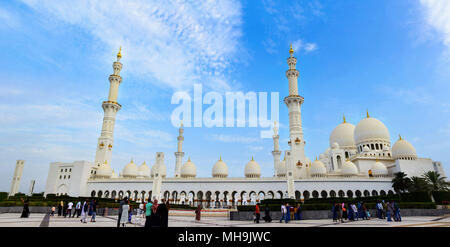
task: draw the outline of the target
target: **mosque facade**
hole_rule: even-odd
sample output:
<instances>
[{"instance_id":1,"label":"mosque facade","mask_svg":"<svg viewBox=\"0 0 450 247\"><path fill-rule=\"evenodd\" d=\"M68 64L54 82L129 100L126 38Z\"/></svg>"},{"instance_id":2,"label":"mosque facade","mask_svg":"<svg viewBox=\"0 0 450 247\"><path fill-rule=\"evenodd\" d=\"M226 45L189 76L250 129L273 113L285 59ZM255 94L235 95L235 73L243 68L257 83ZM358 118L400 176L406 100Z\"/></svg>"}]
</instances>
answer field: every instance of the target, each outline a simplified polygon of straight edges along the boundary
<instances>
[{"instance_id":1,"label":"mosque facade","mask_svg":"<svg viewBox=\"0 0 450 247\"><path fill-rule=\"evenodd\" d=\"M273 128L273 144L274 172L273 177L261 177L261 167L253 157L245 166L244 177L228 177L228 168L226 162L221 158L213 165L211 177L203 178L197 177L196 165L189 159L183 164L184 153L182 150L184 129L182 123L179 129L174 176L168 177L164 160L165 154L161 152L156 153L156 160L151 168L145 162L139 165L131 160L118 175L111 167L111 156L114 144L113 134L116 116L121 107L117 100L119 87L122 82L120 74L122 67L120 50L113 65L113 74L109 76L110 86L108 100L102 103L104 115L102 128L98 143L94 162L86 161L76 161L71 163L51 162L44 194L79 196L91 196L120 199L126 196L135 200L147 200L151 198L167 198L171 203L196 205L201 203L206 207L221 207L252 204L266 198L292 198L299 199L333 197L361 197L394 193L391 182L394 173L402 171L409 176L420 176L429 171L435 171L445 176L442 164L429 158L418 157L415 148L400 136L392 146L389 131L383 123L369 114L356 125L347 122L344 115L342 123L335 127L330 135L328 148L312 161L305 155L304 148L306 143L303 136L301 116L301 108L304 98L299 95L298 84L299 72L296 68L297 60L291 47L287 61L288 67L286 74L288 81L289 95L283 99L289 111L289 149L284 151L280 150L278 128L276 123Z\"/></svg>"}]
</instances>

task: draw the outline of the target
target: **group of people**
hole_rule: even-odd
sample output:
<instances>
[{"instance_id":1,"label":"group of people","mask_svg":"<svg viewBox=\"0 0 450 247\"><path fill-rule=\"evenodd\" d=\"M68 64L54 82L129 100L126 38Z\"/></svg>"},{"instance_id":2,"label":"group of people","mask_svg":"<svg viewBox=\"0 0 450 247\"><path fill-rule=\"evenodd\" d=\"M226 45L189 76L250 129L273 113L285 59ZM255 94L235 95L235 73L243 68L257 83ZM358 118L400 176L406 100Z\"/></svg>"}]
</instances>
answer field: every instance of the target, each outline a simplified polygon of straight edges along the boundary
<instances>
[{"instance_id":1,"label":"group of people","mask_svg":"<svg viewBox=\"0 0 450 247\"><path fill-rule=\"evenodd\" d=\"M285 203L287 204L281 205L281 214L280 223L284 222L283 221L284 219L285 223L287 223L292 220L301 220L302 218L302 209L300 204L298 202L297 204L294 208L294 206L290 206L289 203Z\"/></svg>"},{"instance_id":2,"label":"group of people","mask_svg":"<svg viewBox=\"0 0 450 247\"><path fill-rule=\"evenodd\" d=\"M371 215L364 203L360 202L355 203L344 204L346 203L334 203L332 204L332 208L333 222L338 222L345 223L343 222L347 220L349 221L353 221L361 219L366 220L370 220Z\"/></svg>"},{"instance_id":3,"label":"group of people","mask_svg":"<svg viewBox=\"0 0 450 247\"><path fill-rule=\"evenodd\" d=\"M73 201L67 202L60 201L57 207L57 213L59 217L70 218L75 218L76 214L78 219L81 216L80 222L87 223L86 219L88 215L91 216L90 222L96 222L97 206L97 201L94 199L90 200L86 199L83 201L78 201L74 209L74 205ZM51 210L50 217L55 215L56 208L54 205Z\"/></svg>"},{"instance_id":4,"label":"group of people","mask_svg":"<svg viewBox=\"0 0 450 247\"><path fill-rule=\"evenodd\" d=\"M137 214L141 217L145 217L145 228L156 227L168 227L168 214L170 207L169 202L162 198L162 201L159 205L157 198L152 201L144 202L139 205L138 212ZM125 227L126 223L131 223L132 215L132 210L129 199L126 197L119 203L119 212L117 224L117 227Z\"/></svg>"},{"instance_id":5,"label":"group of people","mask_svg":"<svg viewBox=\"0 0 450 247\"><path fill-rule=\"evenodd\" d=\"M338 222L343 223L348 220L349 221L353 221L361 219L364 220L371 220L371 215L368 209L363 202L358 202L356 203L348 203L350 204L342 203L333 203L332 208L333 222ZM391 217L394 218L394 221L401 221L400 209L397 203L393 201L387 202L382 201L376 204L376 214L377 218L382 219L387 218L387 221L392 221Z\"/></svg>"},{"instance_id":6,"label":"group of people","mask_svg":"<svg viewBox=\"0 0 450 247\"><path fill-rule=\"evenodd\" d=\"M280 223L284 222L283 221L284 219L285 223L287 223L292 220L301 220L302 218L302 208L300 203L296 204L296 206L291 206L287 203L281 205L281 214ZM264 210L265 214L263 218L262 218L265 222L270 223L272 220L270 213L270 208L268 204L266 204ZM260 204L258 203L255 207L254 217L254 221L255 223L259 223L260 219Z\"/></svg>"},{"instance_id":7,"label":"group of people","mask_svg":"<svg viewBox=\"0 0 450 247\"><path fill-rule=\"evenodd\" d=\"M387 217L387 221L392 221L392 217L395 221L401 221L401 218L400 209L398 205L395 201L391 201L385 202L384 200L382 201L377 203L376 206L376 212L377 218L382 219L386 219Z\"/></svg>"}]
</instances>

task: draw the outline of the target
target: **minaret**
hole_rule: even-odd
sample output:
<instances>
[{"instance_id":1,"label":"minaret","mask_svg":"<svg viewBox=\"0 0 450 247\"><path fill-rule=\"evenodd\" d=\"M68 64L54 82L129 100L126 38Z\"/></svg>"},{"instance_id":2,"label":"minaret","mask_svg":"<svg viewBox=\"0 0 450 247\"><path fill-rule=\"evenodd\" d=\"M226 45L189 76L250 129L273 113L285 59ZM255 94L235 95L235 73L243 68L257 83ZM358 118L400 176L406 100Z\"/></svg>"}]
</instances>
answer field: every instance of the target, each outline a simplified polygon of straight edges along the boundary
<instances>
[{"instance_id":1,"label":"minaret","mask_svg":"<svg viewBox=\"0 0 450 247\"><path fill-rule=\"evenodd\" d=\"M119 86L122 81L122 77L120 76L120 72L122 68L122 63L120 63L121 55L121 48L117 55L117 60L113 64L113 74L109 76L110 86L108 100L102 103L102 107L104 111L104 115L102 129L101 134L98 140L97 150L94 163L97 167L106 162L109 164L111 163L111 157L113 145L113 136L116 114L121 108L121 104L117 103L118 92Z\"/></svg>"},{"instance_id":2,"label":"minaret","mask_svg":"<svg viewBox=\"0 0 450 247\"><path fill-rule=\"evenodd\" d=\"M21 176L22 176L24 165L24 160L17 160L15 169L11 185L11 189L9 195L9 196L13 196L17 193L19 192Z\"/></svg>"},{"instance_id":3,"label":"minaret","mask_svg":"<svg viewBox=\"0 0 450 247\"><path fill-rule=\"evenodd\" d=\"M277 177L278 175L278 168L280 164L280 160L281 152L279 149L279 139L278 128L275 120L273 129L274 133L273 137L274 149L272 152L274 159L274 176Z\"/></svg>"},{"instance_id":4,"label":"minaret","mask_svg":"<svg viewBox=\"0 0 450 247\"><path fill-rule=\"evenodd\" d=\"M294 165L286 166L287 168L296 166L300 167L304 167L306 164L306 158L304 152L305 141L304 141L302 128L301 123L301 105L305 99L298 94L298 80L299 72L296 68L297 59L293 55L294 51L291 46L289 52L290 56L287 61L289 68L286 72L289 84L289 96L285 97L284 101L288 108L289 112L289 124L290 140L288 143L291 148L291 162L294 162Z\"/></svg>"},{"instance_id":5,"label":"minaret","mask_svg":"<svg viewBox=\"0 0 450 247\"><path fill-rule=\"evenodd\" d=\"M177 152L175 152L176 159L175 172L175 177L178 178L182 175L181 174L182 160L184 156L184 152L182 152L182 144L184 139L183 135L184 131L183 126L183 122L181 122L179 130L179 136L177 137L178 143Z\"/></svg>"}]
</instances>

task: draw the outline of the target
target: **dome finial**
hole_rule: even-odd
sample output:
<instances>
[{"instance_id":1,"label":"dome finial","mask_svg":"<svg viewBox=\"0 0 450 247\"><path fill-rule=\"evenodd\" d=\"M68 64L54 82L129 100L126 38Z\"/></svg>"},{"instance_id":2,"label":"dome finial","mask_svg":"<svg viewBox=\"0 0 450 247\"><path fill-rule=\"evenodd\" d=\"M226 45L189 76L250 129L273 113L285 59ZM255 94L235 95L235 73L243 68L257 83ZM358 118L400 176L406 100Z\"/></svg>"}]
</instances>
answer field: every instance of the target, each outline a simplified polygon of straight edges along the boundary
<instances>
[{"instance_id":1,"label":"dome finial","mask_svg":"<svg viewBox=\"0 0 450 247\"><path fill-rule=\"evenodd\" d=\"M122 55L121 54L121 45L119 51L117 55L118 60L121 59Z\"/></svg>"},{"instance_id":2,"label":"dome finial","mask_svg":"<svg viewBox=\"0 0 450 247\"><path fill-rule=\"evenodd\" d=\"M188 158L188 162L191 162L190 155Z\"/></svg>"},{"instance_id":3,"label":"dome finial","mask_svg":"<svg viewBox=\"0 0 450 247\"><path fill-rule=\"evenodd\" d=\"M402 140L402 138L400 134L399 135L399 140Z\"/></svg>"},{"instance_id":4,"label":"dome finial","mask_svg":"<svg viewBox=\"0 0 450 247\"><path fill-rule=\"evenodd\" d=\"M292 43L291 42L290 47L289 53L292 55L293 55L294 51L292 47Z\"/></svg>"},{"instance_id":5,"label":"dome finial","mask_svg":"<svg viewBox=\"0 0 450 247\"><path fill-rule=\"evenodd\" d=\"M184 126L183 121L182 119L180 122L180 128L182 128Z\"/></svg>"},{"instance_id":6,"label":"dome finial","mask_svg":"<svg viewBox=\"0 0 450 247\"><path fill-rule=\"evenodd\" d=\"M104 164L107 164L107 160L105 160Z\"/></svg>"},{"instance_id":7,"label":"dome finial","mask_svg":"<svg viewBox=\"0 0 450 247\"><path fill-rule=\"evenodd\" d=\"M252 154L252 156L252 162L254 159Z\"/></svg>"},{"instance_id":8,"label":"dome finial","mask_svg":"<svg viewBox=\"0 0 450 247\"><path fill-rule=\"evenodd\" d=\"M318 160L316 155L315 160L317 161Z\"/></svg>"},{"instance_id":9,"label":"dome finial","mask_svg":"<svg viewBox=\"0 0 450 247\"><path fill-rule=\"evenodd\" d=\"M133 158L131 158L131 162L129 163L134 163L133 160Z\"/></svg>"},{"instance_id":10,"label":"dome finial","mask_svg":"<svg viewBox=\"0 0 450 247\"><path fill-rule=\"evenodd\" d=\"M220 154L219 161L222 161L221 156Z\"/></svg>"},{"instance_id":11,"label":"dome finial","mask_svg":"<svg viewBox=\"0 0 450 247\"><path fill-rule=\"evenodd\" d=\"M343 123L346 123L345 113L344 115L343 113Z\"/></svg>"},{"instance_id":12,"label":"dome finial","mask_svg":"<svg viewBox=\"0 0 450 247\"><path fill-rule=\"evenodd\" d=\"M369 109L366 110L367 118L371 118L370 117L368 110Z\"/></svg>"}]
</instances>

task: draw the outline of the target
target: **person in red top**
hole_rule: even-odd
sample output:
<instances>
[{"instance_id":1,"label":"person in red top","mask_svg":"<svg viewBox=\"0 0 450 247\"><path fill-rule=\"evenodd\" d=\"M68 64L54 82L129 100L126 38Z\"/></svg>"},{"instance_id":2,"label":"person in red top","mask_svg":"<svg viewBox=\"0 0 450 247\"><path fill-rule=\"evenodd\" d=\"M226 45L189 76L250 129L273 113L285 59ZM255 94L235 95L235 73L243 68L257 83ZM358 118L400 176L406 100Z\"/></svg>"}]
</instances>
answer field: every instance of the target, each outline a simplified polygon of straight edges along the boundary
<instances>
[{"instance_id":1,"label":"person in red top","mask_svg":"<svg viewBox=\"0 0 450 247\"><path fill-rule=\"evenodd\" d=\"M255 206L255 217L256 215L254 222L259 223L260 216L260 212L259 203Z\"/></svg>"}]
</instances>

